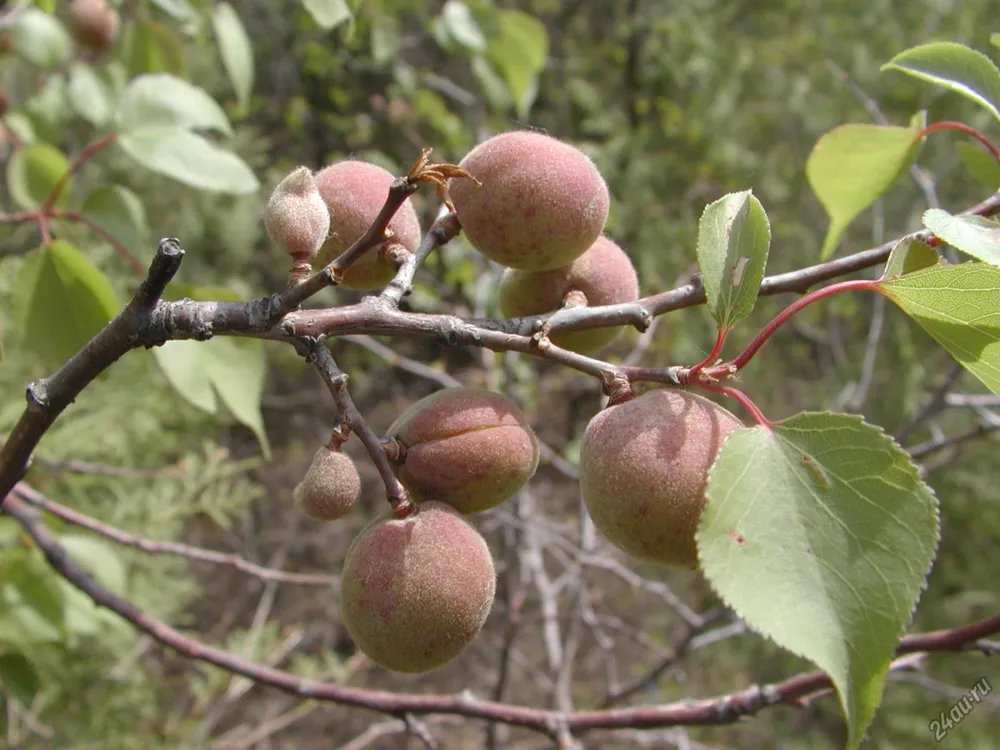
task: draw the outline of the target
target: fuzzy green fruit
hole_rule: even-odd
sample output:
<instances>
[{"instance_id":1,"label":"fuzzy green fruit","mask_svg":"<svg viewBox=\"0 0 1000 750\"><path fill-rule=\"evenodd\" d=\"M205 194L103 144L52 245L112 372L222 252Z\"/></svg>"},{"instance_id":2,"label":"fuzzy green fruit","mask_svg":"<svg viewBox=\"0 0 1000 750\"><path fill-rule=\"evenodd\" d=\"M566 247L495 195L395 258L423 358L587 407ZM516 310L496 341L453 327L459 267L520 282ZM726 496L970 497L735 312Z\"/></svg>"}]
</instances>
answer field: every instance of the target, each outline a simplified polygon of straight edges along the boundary
<instances>
[{"instance_id":1,"label":"fuzzy green fruit","mask_svg":"<svg viewBox=\"0 0 1000 750\"><path fill-rule=\"evenodd\" d=\"M341 610L344 624L359 648L372 660L390 670L407 673L423 673L444 665L458 656L481 629L492 606L495 593L495 568L484 538L450 506L431 501L417 507L414 513L403 519L380 519L364 528L352 544L344 564L341 585Z\"/></svg>"},{"instance_id":2,"label":"fuzzy green fruit","mask_svg":"<svg viewBox=\"0 0 1000 750\"><path fill-rule=\"evenodd\" d=\"M528 131L514 131L495 136L476 146L459 164L482 184L466 178L450 180L449 188L457 216L468 239L485 256L505 266L526 270L546 270L567 265L586 251L603 231L609 213L610 199L607 185L592 161L575 147L544 134Z\"/></svg>"},{"instance_id":3,"label":"fuzzy green fruit","mask_svg":"<svg viewBox=\"0 0 1000 750\"><path fill-rule=\"evenodd\" d=\"M501 395L481 388L460 387L440 390L413 404L389 428L388 434L405 448L405 460L395 467L398 478L417 501L438 500L452 506L464 514L484 511L508 499L527 482L537 469L539 454L537 440L522 411Z\"/></svg>"},{"instance_id":4,"label":"fuzzy green fruit","mask_svg":"<svg viewBox=\"0 0 1000 750\"><path fill-rule=\"evenodd\" d=\"M726 438L742 424L734 415L715 403L693 393L675 389L653 390L597 413L584 433L580 462L580 484L585 505L596 526L615 546L639 560L688 568L698 567L695 535L705 502L707 475Z\"/></svg>"},{"instance_id":5,"label":"fuzzy green fruit","mask_svg":"<svg viewBox=\"0 0 1000 750\"><path fill-rule=\"evenodd\" d=\"M501 279L498 295L500 309L505 318L531 316L558 310L569 292L580 292L585 295L588 306L594 307L636 301L639 296L639 285L636 272L627 254L617 244L602 235L587 251L568 266L545 271L506 270ZM550 337L553 344L579 353L593 354L609 345L623 332L623 326L557 333Z\"/></svg>"}]
</instances>

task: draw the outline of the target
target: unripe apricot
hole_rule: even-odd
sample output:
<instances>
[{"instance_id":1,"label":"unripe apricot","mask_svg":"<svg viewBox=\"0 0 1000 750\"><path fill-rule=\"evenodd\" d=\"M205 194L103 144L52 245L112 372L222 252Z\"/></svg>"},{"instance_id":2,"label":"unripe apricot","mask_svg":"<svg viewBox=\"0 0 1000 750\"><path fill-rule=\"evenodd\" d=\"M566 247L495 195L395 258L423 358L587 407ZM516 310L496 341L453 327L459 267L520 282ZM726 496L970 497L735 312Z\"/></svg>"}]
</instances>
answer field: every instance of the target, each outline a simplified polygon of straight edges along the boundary
<instances>
[{"instance_id":1,"label":"unripe apricot","mask_svg":"<svg viewBox=\"0 0 1000 750\"><path fill-rule=\"evenodd\" d=\"M120 19L116 10L108 7L105 0L72 0L69 13L69 29L73 38L80 47L102 53L108 50L118 36Z\"/></svg>"},{"instance_id":2,"label":"unripe apricot","mask_svg":"<svg viewBox=\"0 0 1000 750\"><path fill-rule=\"evenodd\" d=\"M294 490L293 497L303 511L313 519L323 521L335 520L344 517L355 505L359 497L361 488L360 478L353 460L346 454L337 449L322 446L315 453L311 464L302 480Z\"/></svg>"},{"instance_id":3,"label":"unripe apricot","mask_svg":"<svg viewBox=\"0 0 1000 750\"><path fill-rule=\"evenodd\" d=\"M695 535L705 502L707 476L725 439L742 424L732 413L702 397L679 389L653 390L597 413L584 433L580 462L580 483L582 495L595 526L618 548L643 561L690 568L698 566Z\"/></svg>"},{"instance_id":4,"label":"unripe apricot","mask_svg":"<svg viewBox=\"0 0 1000 750\"><path fill-rule=\"evenodd\" d=\"M470 242L487 257L505 266L526 270L546 270L567 265L586 251L603 231L608 216L610 199L607 186L593 162L575 147L543 134L527 131L514 131L495 136L476 146L459 164L482 184L466 178L450 180L449 191L459 220Z\"/></svg>"},{"instance_id":5,"label":"unripe apricot","mask_svg":"<svg viewBox=\"0 0 1000 750\"><path fill-rule=\"evenodd\" d=\"M391 425L387 433L403 447L403 461L395 466L398 478L417 501L437 500L448 504L465 514L484 511L508 499L524 485L537 469L539 454L537 440L522 411L501 395L484 389L468 387L458 387L440 390L416 402Z\"/></svg>"},{"instance_id":6,"label":"unripe apricot","mask_svg":"<svg viewBox=\"0 0 1000 750\"><path fill-rule=\"evenodd\" d=\"M389 670L408 673L428 672L456 658L481 629L491 608L495 593L495 569L487 544L480 534L451 507L434 501L419 506L405 519L380 519L362 530L350 547L343 568L341 586L341 607L343 622L356 644L369 658Z\"/></svg>"},{"instance_id":7,"label":"unripe apricot","mask_svg":"<svg viewBox=\"0 0 1000 750\"><path fill-rule=\"evenodd\" d=\"M379 166L361 161L347 160L327 166L315 175L316 184L330 214L330 234L317 260L323 265L328 264L353 244L373 223L385 202L394 177L391 173ZM388 243L383 243L369 250L348 269L341 284L344 288L364 291L382 288L392 280L397 269L381 252L388 246L399 246L412 253L420 245L421 233L418 219L411 202L405 201L387 226L395 234Z\"/></svg>"},{"instance_id":8,"label":"unripe apricot","mask_svg":"<svg viewBox=\"0 0 1000 750\"><path fill-rule=\"evenodd\" d=\"M639 285L636 272L627 254L617 244L602 235L587 251L568 266L546 271L528 271L507 269L501 278L498 295L500 310L505 317L517 317L537 315L559 309L570 292L583 293L588 306L600 306L636 301L639 295ZM616 339L623 330L622 326L558 333L550 336L553 344L576 352L590 354L602 349Z\"/></svg>"},{"instance_id":9,"label":"unripe apricot","mask_svg":"<svg viewBox=\"0 0 1000 750\"><path fill-rule=\"evenodd\" d=\"M311 171L306 167L298 167L282 180L275 188L266 206L264 214L265 226L270 238L296 262L308 263L325 241L329 233L330 215L325 203L320 195Z\"/></svg>"}]
</instances>

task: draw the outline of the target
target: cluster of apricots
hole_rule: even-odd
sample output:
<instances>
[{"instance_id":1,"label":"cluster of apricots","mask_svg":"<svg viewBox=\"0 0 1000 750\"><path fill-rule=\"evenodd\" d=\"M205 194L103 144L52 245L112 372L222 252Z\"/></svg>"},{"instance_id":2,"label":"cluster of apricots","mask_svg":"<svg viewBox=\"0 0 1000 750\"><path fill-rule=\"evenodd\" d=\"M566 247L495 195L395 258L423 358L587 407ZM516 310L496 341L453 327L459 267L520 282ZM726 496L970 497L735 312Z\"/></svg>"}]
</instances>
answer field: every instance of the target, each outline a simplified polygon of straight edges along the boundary
<instances>
[{"instance_id":1,"label":"cluster of apricots","mask_svg":"<svg viewBox=\"0 0 1000 750\"><path fill-rule=\"evenodd\" d=\"M523 412L503 396L477 387L443 388L413 404L390 427L382 443L396 475L416 503L408 516L386 515L368 524L350 544L340 585L343 621L360 649L382 667L401 672L423 673L451 661L470 643L485 622L495 595L495 568L486 542L465 517L494 507L516 494L536 472L540 446ZM507 317L540 315L575 305L601 306L638 300L638 277L628 255L603 233L611 204L607 185L592 161L575 147L538 132L516 131L495 136L473 149L459 164L471 177L451 178L448 193L468 242L486 257L506 267L497 293L500 310ZM725 438L742 423L714 402L678 389L659 389L617 401L596 415L585 430L580 459L581 493L595 525L618 548L643 561L689 568L698 567L695 534L704 503L707 474ZM264 215L269 235L301 272L330 263L368 230L384 203L394 176L378 166L348 159L317 171L300 166L275 188ZM362 484L352 460L334 442L320 448L293 496L306 515L324 521L342 518L356 504ZM390 237L346 270L340 285L360 291L380 289L391 281L401 260L417 249L422 235L415 211L407 201L389 222ZM608 346L622 332L614 327L553 334L552 344L590 355Z\"/></svg>"}]
</instances>

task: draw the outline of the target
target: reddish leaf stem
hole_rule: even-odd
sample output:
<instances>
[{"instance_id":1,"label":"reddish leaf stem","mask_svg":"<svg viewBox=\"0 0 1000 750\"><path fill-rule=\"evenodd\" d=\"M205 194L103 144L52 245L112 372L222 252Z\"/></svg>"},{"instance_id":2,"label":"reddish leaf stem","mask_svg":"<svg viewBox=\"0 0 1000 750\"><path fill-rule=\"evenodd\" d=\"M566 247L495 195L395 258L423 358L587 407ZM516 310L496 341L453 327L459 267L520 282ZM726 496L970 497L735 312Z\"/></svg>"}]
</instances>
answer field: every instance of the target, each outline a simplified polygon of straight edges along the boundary
<instances>
[{"instance_id":1,"label":"reddish leaf stem","mask_svg":"<svg viewBox=\"0 0 1000 750\"><path fill-rule=\"evenodd\" d=\"M79 171L82 167L102 150L117 140L117 133L109 133L109 134L91 143L74 159L66 173L63 175L41 207L41 212L46 215L50 214L52 209L71 177Z\"/></svg>"},{"instance_id":2,"label":"reddish leaf stem","mask_svg":"<svg viewBox=\"0 0 1000 750\"><path fill-rule=\"evenodd\" d=\"M955 121L941 121L927 126L920 131L919 136L923 137L937 131L950 130L961 132L979 141L988 151L995 160L1000 164L1000 150L982 133L976 129L963 123Z\"/></svg>"},{"instance_id":3,"label":"reddish leaf stem","mask_svg":"<svg viewBox=\"0 0 1000 750\"><path fill-rule=\"evenodd\" d=\"M717 338L712 350L703 360L686 371L683 375L685 383L690 383L697 379L698 374L705 368L713 364L719 356L724 346L729 330L728 328L718 327Z\"/></svg>"}]
</instances>

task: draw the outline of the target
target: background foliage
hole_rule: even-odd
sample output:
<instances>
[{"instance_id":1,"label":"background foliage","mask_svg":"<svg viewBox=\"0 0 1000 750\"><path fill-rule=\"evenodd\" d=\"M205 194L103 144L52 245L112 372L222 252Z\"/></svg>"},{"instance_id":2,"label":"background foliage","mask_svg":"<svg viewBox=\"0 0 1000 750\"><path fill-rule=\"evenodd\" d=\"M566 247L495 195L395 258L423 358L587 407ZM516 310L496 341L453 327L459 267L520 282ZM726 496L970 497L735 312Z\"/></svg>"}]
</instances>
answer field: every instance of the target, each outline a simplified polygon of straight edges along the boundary
<instances>
[{"instance_id":1,"label":"background foliage","mask_svg":"<svg viewBox=\"0 0 1000 750\"><path fill-rule=\"evenodd\" d=\"M903 48L949 39L986 51L996 17L990 0L895 2L597 0L593 2L306 2L143 0L120 4L129 22L108 60L77 59L55 22L31 20L6 31L15 48L0 57L0 83L12 103L3 124L53 170L88 144L107 121L101 91L122 91L140 74L171 73L210 93L223 109L191 108L191 92L178 93L186 111L204 115L176 130L184 145L235 154L228 171L165 173L144 145L141 111L119 131L127 136L75 177L66 210L103 200L130 253L145 266L161 236L178 236L188 252L177 294L247 298L283 287L285 264L266 240L259 212L272 186L295 164L318 167L351 154L402 172L426 144L440 160L455 161L488 133L528 124L573 141L595 158L615 197L608 232L630 252L646 293L669 288L692 271L698 217L707 202L750 185L769 214L772 236L769 272L790 270L818 260L828 220L806 181L805 159L818 138L837 123L872 121L872 101L888 122L905 126L920 108L988 129L989 114L964 100L878 68ZM155 540L185 540L292 570L337 572L351 536L383 503L377 478L352 441L365 486L363 513L330 528L304 523L290 507L291 491L328 428L330 408L312 373L290 352L262 347L246 356L267 359L261 426L216 381L212 408L179 400L161 364L173 344L157 352L135 352L109 371L49 432L29 478L37 489L99 519ZM302 704L163 651L79 600L61 631L46 630L36 615L46 596L71 596L19 540L9 519L0 519L0 676L16 698L21 685L31 720L8 704L1 721L10 747L122 748L339 746L373 723L371 715L332 705ZM95 573L141 606L200 637L270 663L358 685L489 694L504 623L498 612L462 662L410 683L368 668L339 627L334 593L262 583L225 569L93 542L87 537L79 552ZM766 359L744 373L741 384L773 419L806 409L853 410L898 435L954 368L949 356L894 308L870 296L845 296L808 310L770 343ZM998 611L994 543L1000 536L992 438L934 457L926 475L942 502L942 544L913 629L944 628ZM518 397L545 443L573 463L582 429L601 404L591 382L580 375L489 352L457 351L422 341L403 341L398 353ZM839 252L856 251L918 228L929 192L945 207L965 206L982 196L948 136L925 145L917 182L902 182L849 228ZM979 678L997 671L974 654L931 659L923 671L894 674L870 734L880 748L931 746L927 723ZM34 227L0 224L0 435L6 434L23 407L23 384L50 371L54 358L25 338L18 284L39 238ZM635 701L667 701L776 680L805 665L757 636L743 634L689 654ZM822 699L803 711L776 710L737 726L658 733L660 741L722 747L841 747L844 729L834 699ZM577 485L547 464L532 483L533 491L480 523L503 566L514 566L517 534L571 534L577 523ZM628 681L674 649L684 630L672 610L598 569L587 584L619 622L604 625L644 636L623 646ZM491 315L497 270L456 241L430 259L410 303L415 309ZM384 429L407 404L438 386L392 366L367 342L337 344L338 363L353 375L354 398L376 429ZM648 365L699 361L711 347L715 326L703 308L668 315L642 344ZM549 700L539 673L547 612L529 588L508 695L523 703ZM82 226L60 228L111 280L116 300L124 300L139 278L125 259ZM638 567L700 612L718 603L698 575ZM951 747L990 748L997 703L982 706L947 738ZM600 703L606 690L596 647L589 642L571 692L579 705ZM48 191L20 177L2 143L7 197L18 203ZM481 729L444 723L439 730L451 747L481 745ZM953 408L941 414L933 427L950 433L976 424L976 414ZM7 583L20 575L40 578L41 602L22 602ZM863 369L872 319L885 316L874 367ZM760 302L749 324L765 322L784 301ZM428 194L414 199L426 226L436 206ZM601 747L640 747L638 738L616 736ZM418 746L416 739L378 739L375 747ZM911 445L936 436L926 425L906 436ZM539 738L514 732L510 746L538 746ZM638 343L633 331L614 350L624 358ZM36 654L28 670L4 654ZM980 391L971 376L959 375L961 390ZM234 17L240 20L251 46L244 50ZM109 475L105 467L126 467L128 476ZM574 612L566 595L558 615Z\"/></svg>"}]
</instances>

